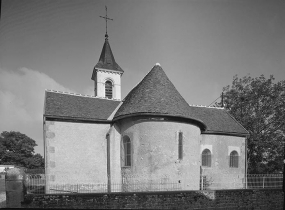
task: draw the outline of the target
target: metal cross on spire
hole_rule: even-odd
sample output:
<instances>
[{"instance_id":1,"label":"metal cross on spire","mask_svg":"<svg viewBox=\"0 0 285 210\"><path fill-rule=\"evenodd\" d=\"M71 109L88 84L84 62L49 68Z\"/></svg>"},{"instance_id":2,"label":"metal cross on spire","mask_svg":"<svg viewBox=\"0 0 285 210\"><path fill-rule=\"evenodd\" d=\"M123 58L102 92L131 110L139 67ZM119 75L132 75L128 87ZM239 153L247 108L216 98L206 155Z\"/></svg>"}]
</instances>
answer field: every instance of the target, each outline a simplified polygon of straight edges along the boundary
<instances>
[{"instance_id":1,"label":"metal cross on spire","mask_svg":"<svg viewBox=\"0 0 285 210\"><path fill-rule=\"evenodd\" d=\"M106 31L105 38L108 39L107 28L107 21L110 20L114 20L110 18L108 18L107 13L107 6L105 6L106 14L105 16L98 16L105 19L106 23Z\"/></svg>"}]
</instances>

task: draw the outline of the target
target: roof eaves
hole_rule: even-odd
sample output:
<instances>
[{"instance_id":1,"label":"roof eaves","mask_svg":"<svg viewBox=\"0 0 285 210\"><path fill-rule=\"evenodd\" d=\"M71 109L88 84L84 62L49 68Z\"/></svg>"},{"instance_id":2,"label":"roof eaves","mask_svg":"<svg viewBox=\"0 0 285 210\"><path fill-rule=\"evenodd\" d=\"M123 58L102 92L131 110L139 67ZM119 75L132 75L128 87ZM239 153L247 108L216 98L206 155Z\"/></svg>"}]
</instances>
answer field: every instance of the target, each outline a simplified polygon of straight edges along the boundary
<instances>
[{"instance_id":1,"label":"roof eaves","mask_svg":"<svg viewBox=\"0 0 285 210\"><path fill-rule=\"evenodd\" d=\"M118 70L108 69L104 68L94 67L94 70L106 72L109 72L119 74L121 75L125 72L122 70Z\"/></svg>"},{"instance_id":2,"label":"roof eaves","mask_svg":"<svg viewBox=\"0 0 285 210\"><path fill-rule=\"evenodd\" d=\"M196 118L192 118L178 115L164 114L159 113L143 112L138 112L134 113L128 114L118 116L113 119L113 121L115 121L126 118L131 117L138 116L142 116L142 115L146 116L150 116L167 117L171 117L180 118L188 120L192 120L198 122L198 124L201 126L198 126L205 130L207 129L207 125L201 120Z\"/></svg>"},{"instance_id":3,"label":"roof eaves","mask_svg":"<svg viewBox=\"0 0 285 210\"><path fill-rule=\"evenodd\" d=\"M222 135L231 136L244 137L248 137L249 135L249 133L246 133L232 132L216 131L207 130L202 132L201 133L201 134L216 135Z\"/></svg>"},{"instance_id":4,"label":"roof eaves","mask_svg":"<svg viewBox=\"0 0 285 210\"><path fill-rule=\"evenodd\" d=\"M81 121L96 122L103 122L110 123L113 121L106 119L100 119L88 118L76 117L64 116L48 115L45 114L44 117L51 119L56 119L66 121L64 120L73 121Z\"/></svg>"},{"instance_id":5,"label":"roof eaves","mask_svg":"<svg viewBox=\"0 0 285 210\"><path fill-rule=\"evenodd\" d=\"M245 129L241 123L239 123L230 113L229 114L227 110L224 110L233 120L245 130L248 135L249 135L249 132Z\"/></svg>"}]
</instances>

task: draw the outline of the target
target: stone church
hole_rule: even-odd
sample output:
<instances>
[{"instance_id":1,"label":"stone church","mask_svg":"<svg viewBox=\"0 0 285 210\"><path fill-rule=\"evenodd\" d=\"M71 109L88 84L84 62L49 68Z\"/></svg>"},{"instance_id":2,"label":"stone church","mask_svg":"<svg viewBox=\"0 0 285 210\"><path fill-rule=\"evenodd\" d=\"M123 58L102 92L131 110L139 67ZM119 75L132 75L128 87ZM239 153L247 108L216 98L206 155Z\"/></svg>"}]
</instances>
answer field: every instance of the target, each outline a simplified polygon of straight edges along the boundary
<instances>
[{"instance_id":1,"label":"stone church","mask_svg":"<svg viewBox=\"0 0 285 210\"><path fill-rule=\"evenodd\" d=\"M100 191L100 186L106 186L108 192L155 190L155 186L166 186L164 190L195 190L204 189L201 183L206 181L208 187L232 188L229 184L242 187L246 171L246 137L248 133L225 109L221 108L189 105L176 89L159 64L155 65L137 86L133 88L122 101L121 96L121 81L124 71L116 62L106 34L105 42L98 62L95 66L91 78L94 82L94 96L90 96L50 90L45 90L45 96L43 120L45 153L46 190L51 193L61 191L54 186L69 186L69 189L60 189L64 192L78 191L78 186L92 186L92 191ZM77 190L70 187L77 186ZM166 187L172 183L171 187Z\"/></svg>"}]
</instances>

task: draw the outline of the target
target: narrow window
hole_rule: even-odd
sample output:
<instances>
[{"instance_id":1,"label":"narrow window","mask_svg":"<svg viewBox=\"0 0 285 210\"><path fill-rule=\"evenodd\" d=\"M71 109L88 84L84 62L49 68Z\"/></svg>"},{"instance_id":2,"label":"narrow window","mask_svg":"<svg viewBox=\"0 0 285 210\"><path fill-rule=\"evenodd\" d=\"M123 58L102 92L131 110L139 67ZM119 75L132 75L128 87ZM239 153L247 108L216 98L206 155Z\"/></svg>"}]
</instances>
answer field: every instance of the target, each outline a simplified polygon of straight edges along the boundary
<instances>
[{"instance_id":1,"label":"narrow window","mask_svg":"<svg viewBox=\"0 0 285 210\"><path fill-rule=\"evenodd\" d=\"M178 144L178 158L181 160L183 157L183 132L179 132L178 141L179 141Z\"/></svg>"},{"instance_id":2,"label":"narrow window","mask_svg":"<svg viewBox=\"0 0 285 210\"><path fill-rule=\"evenodd\" d=\"M237 151L232 151L230 154L230 167L234 168L238 168L238 161L239 157Z\"/></svg>"},{"instance_id":3,"label":"narrow window","mask_svg":"<svg viewBox=\"0 0 285 210\"><path fill-rule=\"evenodd\" d=\"M209 149L205 149L204 151L203 149L202 156L202 166L211 167L211 151Z\"/></svg>"},{"instance_id":4,"label":"narrow window","mask_svg":"<svg viewBox=\"0 0 285 210\"><path fill-rule=\"evenodd\" d=\"M105 97L111 99L113 97L112 92L112 82L110 81L106 81L105 84Z\"/></svg>"},{"instance_id":5,"label":"narrow window","mask_svg":"<svg viewBox=\"0 0 285 210\"><path fill-rule=\"evenodd\" d=\"M124 166L131 166L131 142L129 137L128 136L124 136L123 138L124 152Z\"/></svg>"}]
</instances>

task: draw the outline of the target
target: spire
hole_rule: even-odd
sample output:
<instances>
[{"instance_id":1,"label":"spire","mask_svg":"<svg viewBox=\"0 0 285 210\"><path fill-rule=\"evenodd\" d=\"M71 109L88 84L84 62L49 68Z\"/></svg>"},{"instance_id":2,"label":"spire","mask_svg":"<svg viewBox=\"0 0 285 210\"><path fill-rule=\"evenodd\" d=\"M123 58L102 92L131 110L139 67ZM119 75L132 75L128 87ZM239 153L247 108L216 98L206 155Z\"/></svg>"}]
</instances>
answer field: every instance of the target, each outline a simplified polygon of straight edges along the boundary
<instances>
[{"instance_id":1,"label":"spire","mask_svg":"<svg viewBox=\"0 0 285 210\"><path fill-rule=\"evenodd\" d=\"M100 17L105 19L106 21L106 27L105 42L102 49L100 57L98 62L95 66L93 70L93 73L91 79L95 81L95 77L97 69L103 69L115 71L121 74L124 73L124 72L121 67L117 64L114 58L110 45L108 40L107 25L107 21L110 20L114 20L107 16L107 7L105 6L106 11L106 15L104 16L100 16Z\"/></svg>"},{"instance_id":2,"label":"spire","mask_svg":"<svg viewBox=\"0 0 285 210\"><path fill-rule=\"evenodd\" d=\"M93 71L92 80L94 80L94 70L95 72L97 68L105 69L119 72L120 73L124 73L124 72L121 67L117 64L115 60L108 40L106 37L102 50L98 63L95 66Z\"/></svg>"}]
</instances>

